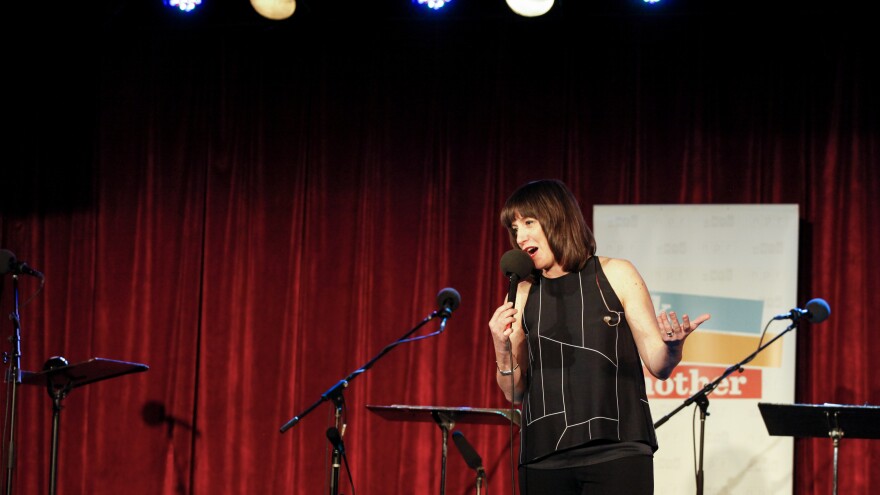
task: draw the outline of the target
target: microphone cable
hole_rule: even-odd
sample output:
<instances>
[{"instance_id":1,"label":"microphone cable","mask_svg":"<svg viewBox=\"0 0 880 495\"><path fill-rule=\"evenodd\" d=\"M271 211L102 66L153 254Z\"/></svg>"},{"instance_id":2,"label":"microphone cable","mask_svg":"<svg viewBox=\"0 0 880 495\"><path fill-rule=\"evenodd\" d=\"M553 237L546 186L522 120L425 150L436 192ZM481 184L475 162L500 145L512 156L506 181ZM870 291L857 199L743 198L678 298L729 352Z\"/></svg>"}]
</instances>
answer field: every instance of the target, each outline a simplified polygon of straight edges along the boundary
<instances>
[{"instance_id":1,"label":"microphone cable","mask_svg":"<svg viewBox=\"0 0 880 495\"><path fill-rule=\"evenodd\" d=\"M516 495L516 474L517 466L515 461L514 444L514 420L516 412L515 403L515 366L514 362L516 359L512 351L512 344L508 339L508 348L511 359L510 368L512 371L510 375L510 407L511 413L509 427L509 446L510 458L511 480L511 494ZM521 380L522 378L522 370L521 373Z\"/></svg>"},{"instance_id":2,"label":"microphone cable","mask_svg":"<svg viewBox=\"0 0 880 495\"><path fill-rule=\"evenodd\" d=\"M514 418L516 413L514 396L515 390L515 384L513 375L512 373L510 378L511 386L511 415L509 429L509 442L511 474L511 491L512 495L516 495L516 465L514 451Z\"/></svg>"}]
</instances>

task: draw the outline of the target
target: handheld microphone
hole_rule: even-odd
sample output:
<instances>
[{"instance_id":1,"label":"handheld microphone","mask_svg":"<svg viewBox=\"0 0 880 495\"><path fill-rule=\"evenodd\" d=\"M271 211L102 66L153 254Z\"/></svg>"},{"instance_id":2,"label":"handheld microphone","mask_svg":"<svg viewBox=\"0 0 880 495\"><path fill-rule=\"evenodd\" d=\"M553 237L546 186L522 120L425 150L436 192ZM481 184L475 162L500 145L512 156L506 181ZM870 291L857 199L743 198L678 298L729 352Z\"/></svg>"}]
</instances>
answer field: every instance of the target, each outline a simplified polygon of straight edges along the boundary
<instances>
[{"instance_id":1,"label":"handheld microphone","mask_svg":"<svg viewBox=\"0 0 880 495\"><path fill-rule=\"evenodd\" d=\"M461 297L456 289L448 287L441 290L437 295L436 299L439 310L438 313L441 317L446 318L450 317L453 311L460 307Z\"/></svg>"},{"instance_id":2,"label":"handheld microphone","mask_svg":"<svg viewBox=\"0 0 880 495\"><path fill-rule=\"evenodd\" d=\"M505 277L509 278L508 302L515 302L516 288L519 282L529 276L534 269L534 264L530 256L524 251L517 249L508 250L501 258L500 263L501 270Z\"/></svg>"},{"instance_id":3,"label":"handheld microphone","mask_svg":"<svg viewBox=\"0 0 880 495\"><path fill-rule=\"evenodd\" d=\"M453 433L453 439L455 444L468 466L478 472L484 471L481 458L459 430Z\"/></svg>"},{"instance_id":4,"label":"handheld microphone","mask_svg":"<svg viewBox=\"0 0 880 495\"><path fill-rule=\"evenodd\" d=\"M831 312L830 307L826 301L820 298L816 298L809 301L806 305L804 309L798 308L793 308L790 312L777 315L772 320L777 320L790 319L796 322L802 317L811 323L819 323L824 321L829 317Z\"/></svg>"}]
</instances>

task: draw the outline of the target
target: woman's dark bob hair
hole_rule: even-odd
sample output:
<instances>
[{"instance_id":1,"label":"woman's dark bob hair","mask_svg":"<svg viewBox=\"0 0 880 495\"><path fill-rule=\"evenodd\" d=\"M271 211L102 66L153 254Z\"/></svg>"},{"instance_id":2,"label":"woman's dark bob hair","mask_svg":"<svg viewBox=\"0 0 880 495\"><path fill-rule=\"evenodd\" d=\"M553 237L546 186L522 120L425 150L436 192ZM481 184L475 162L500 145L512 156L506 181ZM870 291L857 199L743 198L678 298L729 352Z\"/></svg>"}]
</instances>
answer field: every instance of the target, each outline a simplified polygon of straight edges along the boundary
<instances>
[{"instance_id":1,"label":"woman's dark bob hair","mask_svg":"<svg viewBox=\"0 0 880 495\"><path fill-rule=\"evenodd\" d=\"M549 179L530 182L517 189L506 201L501 211L500 218L501 223L508 231L511 244L514 248L519 248L512 225L517 215L536 219L540 224L555 258L566 272L577 272L584 268L588 259L596 253L596 241L584 218L578 203L574 196L564 183L558 180Z\"/></svg>"}]
</instances>

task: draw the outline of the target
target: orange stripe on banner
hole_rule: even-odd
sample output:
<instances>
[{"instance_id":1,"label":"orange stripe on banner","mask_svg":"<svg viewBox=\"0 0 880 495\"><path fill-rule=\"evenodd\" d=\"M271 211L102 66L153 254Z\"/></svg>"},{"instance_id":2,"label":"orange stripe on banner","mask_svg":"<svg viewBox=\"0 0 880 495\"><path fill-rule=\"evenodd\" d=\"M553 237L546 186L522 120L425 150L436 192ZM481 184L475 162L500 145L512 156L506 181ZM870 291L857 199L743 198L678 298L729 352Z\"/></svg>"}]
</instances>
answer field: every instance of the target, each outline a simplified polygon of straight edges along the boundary
<instances>
[{"instance_id":1,"label":"orange stripe on banner","mask_svg":"<svg viewBox=\"0 0 880 495\"><path fill-rule=\"evenodd\" d=\"M705 363L720 364L728 366L741 361L757 349L759 337L728 334L698 330L687 338L684 348L682 363ZM750 362L748 366L775 367L781 367L784 338L766 348ZM776 335L768 333L764 340L765 344Z\"/></svg>"},{"instance_id":2,"label":"orange stripe on banner","mask_svg":"<svg viewBox=\"0 0 880 495\"><path fill-rule=\"evenodd\" d=\"M682 399L690 397L698 392L710 382L716 379L724 373L727 367L679 365L668 379L664 381L656 379L645 370L645 379L648 399ZM742 372L735 372L722 380L710 395L711 399L723 398L730 399L762 399L762 369L746 369Z\"/></svg>"}]
</instances>

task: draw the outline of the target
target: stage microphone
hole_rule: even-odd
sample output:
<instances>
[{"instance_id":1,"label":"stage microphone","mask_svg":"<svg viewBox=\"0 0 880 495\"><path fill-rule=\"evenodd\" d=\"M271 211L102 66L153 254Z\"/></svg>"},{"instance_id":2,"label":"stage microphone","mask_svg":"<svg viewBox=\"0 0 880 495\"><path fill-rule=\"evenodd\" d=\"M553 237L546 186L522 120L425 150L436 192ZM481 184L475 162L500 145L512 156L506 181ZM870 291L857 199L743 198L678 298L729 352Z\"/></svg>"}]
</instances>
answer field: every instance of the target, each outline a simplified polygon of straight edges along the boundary
<instances>
[{"instance_id":1,"label":"stage microphone","mask_svg":"<svg viewBox=\"0 0 880 495\"><path fill-rule=\"evenodd\" d=\"M439 310L438 314L444 318L450 317L453 311L460 307L461 297L456 289L448 287L441 290L437 295L436 299Z\"/></svg>"},{"instance_id":2,"label":"stage microphone","mask_svg":"<svg viewBox=\"0 0 880 495\"><path fill-rule=\"evenodd\" d=\"M479 473L484 471L481 458L459 430L453 433L453 439L455 444L468 466Z\"/></svg>"},{"instance_id":3,"label":"stage microphone","mask_svg":"<svg viewBox=\"0 0 880 495\"><path fill-rule=\"evenodd\" d=\"M335 427L329 427L326 433L327 437L335 449L339 451L340 455L345 455L344 450L344 444L338 429Z\"/></svg>"},{"instance_id":4,"label":"stage microphone","mask_svg":"<svg viewBox=\"0 0 880 495\"><path fill-rule=\"evenodd\" d=\"M796 322L802 317L811 323L819 323L825 321L830 315L831 311L827 302L820 298L816 298L809 301L804 309L796 308L787 313L776 315L772 320L777 320L790 319Z\"/></svg>"},{"instance_id":5,"label":"stage microphone","mask_svg":"<svg viewBox=\"0 0 880 495\"><path fill-rule=\"evenodd\" d=\"M16 275L29 275L43 280L44 276L42 273L32 268L25 263L17 261L14 254L8 250L2 249L0 252L0 275L10 272Z\"/></svg>"},{"instance_id":6,"label":"stage microphone","mask_svg":"<svg viewBox=\"0 0 880 495\"><path fill-rule=\"evenodd\" d=\"M534 269L534 264L530 256L524 251L517 249L507 251L501 258L500 263L501 271L509 280L508 302L515 302L516 288L519 282L529 276Z\"/></svg>"}]
</instances>

